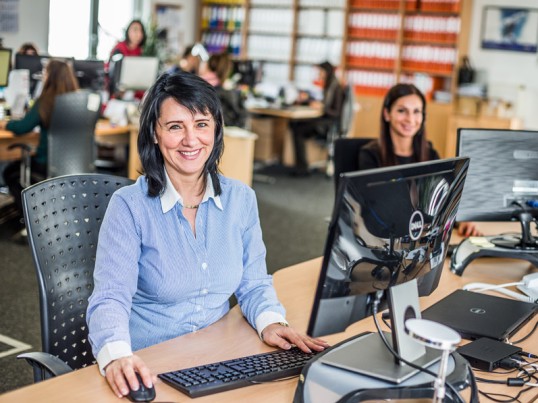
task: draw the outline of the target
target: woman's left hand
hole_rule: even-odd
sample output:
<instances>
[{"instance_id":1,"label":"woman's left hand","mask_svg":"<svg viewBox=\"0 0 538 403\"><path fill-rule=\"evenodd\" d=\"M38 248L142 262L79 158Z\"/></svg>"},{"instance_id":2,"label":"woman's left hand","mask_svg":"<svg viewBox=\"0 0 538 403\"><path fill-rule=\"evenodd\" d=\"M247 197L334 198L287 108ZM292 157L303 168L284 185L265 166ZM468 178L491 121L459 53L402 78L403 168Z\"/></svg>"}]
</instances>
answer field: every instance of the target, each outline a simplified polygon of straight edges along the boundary
<instances>
[{"instance_id":1,"label":"woman's left hand","mask_svg":"<svg viewBox=\"0 0 538 403\"><path fill-rule=\"evenodd\" d=\"M482 232L480 231L474 222L460 222L458 226L457 231L458 235L465 237L474 236L483 236Z\"/></svg>"},{"instance_id":2,"label":"woman's left hand","mask_svg":"<svg viewBox=\"0 0 538 403\"><path fill-rule=\"evenodd\" d=\"M290 349L294 345L301 349L303 351L309 353L313 350L318 351L322 351L330 345L327 342L321 339L310 337L299 333L291 327L287 327L277 323L266 326L262 332L262 338L265 343L271 346L276 346L286 350Z\"/></svg>"}]
</instances>

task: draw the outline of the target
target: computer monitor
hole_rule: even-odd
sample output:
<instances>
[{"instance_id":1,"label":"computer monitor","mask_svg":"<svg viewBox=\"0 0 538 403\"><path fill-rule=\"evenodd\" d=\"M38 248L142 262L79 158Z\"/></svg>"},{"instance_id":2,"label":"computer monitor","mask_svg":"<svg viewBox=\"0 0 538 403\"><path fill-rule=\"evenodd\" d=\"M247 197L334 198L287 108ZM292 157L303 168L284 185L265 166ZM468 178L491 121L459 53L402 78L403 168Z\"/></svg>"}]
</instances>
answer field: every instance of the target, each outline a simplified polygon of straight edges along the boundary
<instances>
[{"instance_id":1,"label":"computer monitor","mask_svg":"<svg viewBox=\"0 0 538 403\"><path fill-rule=\"evenodd\" d=\"M103 60L79 60L75 59L73 63L73 67L81 89L89 89L95 91L103 90L105 86L105 69Z\"/></svg>"},{"instance_id":2,"label":"computer monitor","mask_svg":"<svg viewBox=\"0 0 538 403\"><path fill-rule=\"evenodd\" d=\"M459 129L457 154L471 159L466 185L458 213L458 220L467 221L520 221L522 225L522 236L495 240L500 242L502 246L514 248L518 247L537 248L537 243L530 231L530 222L538 217L538 131L512 130L470 129Z\"/></svg>"},{"instance_id":3,"label":"computer monitor","mask_svg":"<svg viewBox=\"0 0 538 403\"><path fill-rule=\"evenodd\" d=\"M18 54L18 52L15 56L15 69L24 69L29 70L30 74L30 93L33 97L40 95L35 93L36 88L38 83L42 80L42 76L43 70L49 60L54 59L61 60L66 62L72 65L74 59L71 57L56 57L40 55L34 55Z\"/></svg>"},{"instance_id":4,"label":"computer monitor","mask_svg":"<svg viewBox=\"0 0 538 403\"><path fill-rule=\"evenodd\" d=\"M236 80L237 84L241 85L245 85L249 88L253 88L257 84L262 81L263 71L263 61L243 60L233 60L232 65L232 71L231 76Z\"/></svg>"},{"instance_id":5,"label":"computer monitor","mask_svg":"<svg viewBox=\"0 0 538 403\"><path fill-rule=\"evenodd\" d=\"M478 257L489 256L524 259L538 267L538 243L531 231L531 224L538 219L538 131L512 130L473 129L462 128L458 130L457 154L471 158L467 182L458 214L458 221L520 221L521 231L500 235L480 237L472 237L464 240L454 251L451 261L451 270L461 276L468 264Z\"/></svg>"},{"instance_id":6,"label":"computer monitor","mask_svg":"<svg viewBox=\"0 0 538 403\"><path fill-rule=\"evenodd\" d=\"M11 63L11 49L0 49L0 87L5 87L8 85L8 81Z\"/></svg>"},{"instance_id":7,"label":"computer monitor","mask_svg":"<svg viewBox=\"0 0 538 403\"><path fill-rule=\"evenodd\" d=\"M155 57L133 56L124 56L119 64L119 78L117 88L121 90L146 90L151 87L157 78L159 71L159 60Z\"/></svg>"},{"instance_id":8,"label":"computer monitor","mask_svg":"<svg viewBox=\"0 0 538 403\"><path fill-rule=\"evenodd\" d=\"M373 306L375 299L381 297L381 305L388 305L390 312L399 307L399 302L391 302L387 291L416 279L419 296L429 295L438 286L469 163L468 157L441 160L341 174L334 208L326 242L322 266L307 332L311 336L320 336L341 332L353 323L373 314ZM342 353L352 358L354 371L364 373L363 367L373 367L372 363L358 355L353 358L353 351ZM393 346L398 347L393 332ZM390 377L386 379L395 382L401 381ZM388 367L395 365L389 360Z\"/></svg>"}]
</instances>

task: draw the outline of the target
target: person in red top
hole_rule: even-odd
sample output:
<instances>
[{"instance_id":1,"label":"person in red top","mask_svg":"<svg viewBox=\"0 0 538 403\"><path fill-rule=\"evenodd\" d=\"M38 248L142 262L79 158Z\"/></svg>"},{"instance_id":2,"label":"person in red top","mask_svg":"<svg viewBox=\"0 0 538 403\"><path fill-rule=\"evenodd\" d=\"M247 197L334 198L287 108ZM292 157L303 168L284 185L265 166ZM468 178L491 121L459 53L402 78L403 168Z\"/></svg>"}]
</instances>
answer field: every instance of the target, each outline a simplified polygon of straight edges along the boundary
<instances>
[{"instance_id":1,"label":"person in red top","mask_svg":"<svg viewBox=\"0 0 538 403\"><path fill-rule=\"evenodd\" d=\"M105 67L108 75L107 86L111 98L121 98L123 95L118 90L116 86L116 81L114 69L115 63L119 60L114 56L118 55L129 56L142 56L143 51L143 47L146 41L146 34L145 29L141 21L136 19L131 21L127 27L124 40L117 43L111 51L109 60ZM135 91L135 97L139 99L143 98L144 91Z\"/></svg>"},{"instance_id":2,"label":"person in red top","mask_svg":"<svg viewBox=\"0 0 538 403\"><path fill-rule=\"evenodd\" d=\"M115 45L110 54L110 58L117 54L121 54L125 56L141 56L146 39L146 35L144 26L140 20L134 20L129 23L126 32L125 39Z\"/></svg>"}]
</instances>

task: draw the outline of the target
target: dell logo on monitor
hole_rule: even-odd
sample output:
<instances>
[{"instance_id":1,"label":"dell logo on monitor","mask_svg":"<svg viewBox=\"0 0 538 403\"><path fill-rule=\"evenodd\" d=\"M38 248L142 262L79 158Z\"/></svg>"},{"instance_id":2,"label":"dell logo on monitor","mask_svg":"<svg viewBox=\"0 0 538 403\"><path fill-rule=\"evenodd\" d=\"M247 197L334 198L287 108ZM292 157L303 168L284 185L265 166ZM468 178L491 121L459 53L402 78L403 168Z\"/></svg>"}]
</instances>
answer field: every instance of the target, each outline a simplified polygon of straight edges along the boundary
<instances>
[{"instance_id":1,"label":"dell logo on monitor","mask_svg":"<svg viewBox=\"0 0 538 403\"><path fill-rule=\"evenodd\" d=\"M413 212L410 219L409 226L409 234L411 239L413 240L417 240L421 236L423 229L424 224L424 220L423 216L421 212L417 210L417 211Z\"/></svg>"}]
</instances>

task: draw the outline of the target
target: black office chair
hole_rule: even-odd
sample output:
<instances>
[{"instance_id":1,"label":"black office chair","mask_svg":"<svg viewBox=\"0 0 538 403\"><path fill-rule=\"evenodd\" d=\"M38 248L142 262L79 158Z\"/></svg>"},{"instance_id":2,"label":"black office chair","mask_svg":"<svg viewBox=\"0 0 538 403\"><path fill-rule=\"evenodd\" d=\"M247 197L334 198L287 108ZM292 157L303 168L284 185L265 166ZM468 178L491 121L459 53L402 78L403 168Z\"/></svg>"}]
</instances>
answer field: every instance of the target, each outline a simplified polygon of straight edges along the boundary
<instances>
[{"instance_id":1,"label":"black office chair","mask_svg":"<svg viewBox=\"0 0 538 403\"><path fill-rule=\"evenodd\" d=\"M334 145L334 176L335 192L338 188L341 173L357 171L359 167L359 152L362 147L373 140L372 138L347 138L343 137L335 140Z\"/></svg>"},{"instance_id":2,"label":"black office chair","mask_svg":"<svg viewBox=\"0 0 538 403\"><path fill-rule=\"evenodd\" d=\"M21 168L21 184L24 189L32 183L36 183L49 177L79 173L89 173L94 172L94 134L101 104L100 96L96 93L82 90L56 96L48 133L48 152L47 177L30 172L30 156L33 150L29 145L19 143L14 144L8 148L18 147L22 149Z\"/></svg>"},{"instance_id":3,"label":"black office chair","mask_svg":"<svg viewBox=\"0 0 538 403\"><path fill-rule=\"evenodd\" d=\"M352 86L346 85L343 90L343 98L341 110L339 118L334 123L328 132L327 141L327 161L326 172L327 176L332 176L335 172L334 162L335 158L335 144L336 140L347 136L353 119L355 107L355 98Z\"/></svg>"},{"instance_id":4,"label":"black office chair","mask_svg":"<svg viewBox=\"0 0 538 403\"><path fill-rule=\"evenodd\" d=\"M26 359L34 369L34 381L37 382L81 368L94 363L94 359L88 339L88 331L86 321L86 310L89 297L93 290L93 274L99 229L111 196L118 189L134 181L123 177L98 174L79 174L62 176L46 180L24 189L22 193L23 212L38 280L40 304L42 344L42 352L34 352L22 354L17 357Z\"/></svg>"}]
</instances>

